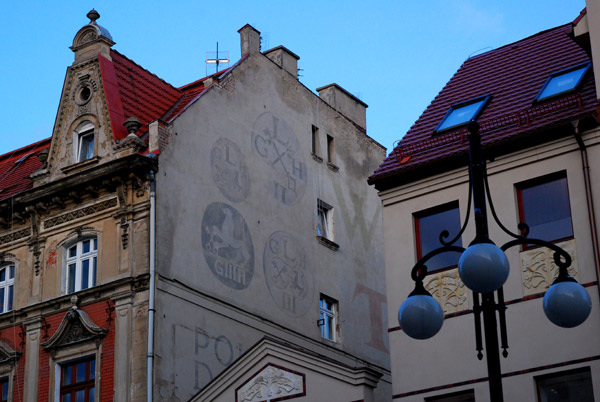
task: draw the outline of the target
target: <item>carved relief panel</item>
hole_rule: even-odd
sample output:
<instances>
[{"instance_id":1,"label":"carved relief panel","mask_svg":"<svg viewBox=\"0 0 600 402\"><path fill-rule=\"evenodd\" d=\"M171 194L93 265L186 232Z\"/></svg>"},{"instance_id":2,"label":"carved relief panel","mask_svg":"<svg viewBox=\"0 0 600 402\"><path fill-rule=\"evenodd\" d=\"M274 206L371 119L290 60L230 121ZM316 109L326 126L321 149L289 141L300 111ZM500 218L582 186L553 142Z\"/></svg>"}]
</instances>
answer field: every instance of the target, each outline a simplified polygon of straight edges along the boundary
<instances>
[{"instance_id":1,"label":"carved relief panel","mask_svg":"<svg viewBox=\"0 0 600 402\"><path fill-rule=\"evenodd\" d=\"M236 402L254 402L284 400L305 396L305 376L300 373L270 364L269 364L236 390Z\"/></svg>"},{"instance_id":2,"label":"carved relief panel","mask_svg":"<svg viewBox=\"0 0 600 402\"><path fill-rule=\"evenodd\" d=\"M550 286L558 274L558 268L554 261L552 250L545 247L539 247L520 252L521 271L523 295L526 296L545 292ZM578 271L578 264L575 239L565 241L556 244L568 252L572 259L572 263L569 269L569 274L579 282Z\"/></svg>"},{"instance_id":3,"label":"carved relief panel","mask_svg":"<svg viewBox=\"0 0 600 402\"><path fill-rule=\"evenodd\" d=\"M448 314L468 310L469 306L468 301L468 289L460 279L457 268L445 271L431 274L426 277L424 281L424 286L441 305L445 314Z\"/></svg>"}]
</instances>

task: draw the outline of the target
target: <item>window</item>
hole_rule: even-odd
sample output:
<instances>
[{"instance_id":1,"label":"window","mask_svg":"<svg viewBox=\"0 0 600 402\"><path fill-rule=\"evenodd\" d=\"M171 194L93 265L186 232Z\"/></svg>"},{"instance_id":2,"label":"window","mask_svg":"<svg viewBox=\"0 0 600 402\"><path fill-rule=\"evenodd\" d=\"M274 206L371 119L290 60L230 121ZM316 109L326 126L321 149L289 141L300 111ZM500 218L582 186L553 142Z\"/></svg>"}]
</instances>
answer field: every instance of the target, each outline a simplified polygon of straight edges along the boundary
<instances>
[{"instance_id":1,"label":"window","mask_svg":"<svg viewBox=\"0 0 600 402\"><path fill-rule=\"evenodd\" d=\"M433 132L437 133L459 127L478 117L491 98L490 95L483 96L453 105L450 108L440 123Z\"/></svg>"},{"instance_id":2,"label":"window","mask_svg":"<svg viewBox=\"0 0 600 402\"><path fill-rule=\"evenodd\" d=\"M79 241L67 248L66 269L66 273L67 293L76 292L96 285L97 257L97 238L88 238Z\"/></svg>"},{"instance_id":3,"label":"window","mask_svg":"<svg viewBox=\"0 0 600 402\"><path fill-rule=\"evenodd\" d=\"M568 371L537 377L535 379L537 387L538 397L538 402L594 402L592 381L589 367L582 369Z\"/></svg>"},{"instance_id":4,"label":"window","mask_svg":"<svg viewBox=\"0 0 600 402\"><path fill-rule=\"evenodd\" d=\"M517 184L517 193L519 213L519 219L529 225L530 230L529 237L550 241L557 241L572 237L573 233L567 180L564 172Z\"/></svg>"},{"instance_id":5,"label":"window","mask_svg":"<svg viewBox=\"0 0 600 402\"><path fill-rule=\"evenodd\" d=\"M312 152L313 156L320 157L319 135L319 130L317 126L312 125Z\"/></svg>"},{"instance_id":6,"label":"window","mask_svg":"<svg viewBox=\"0 0 600 402\"><path fill-rule=\"evenodd\" d=\"M11 264L0 268L0 313L4 313L13 310L14 285L15 266Z\"/></svg>"},{"instance_id":7,"label":"window","mask_svg":"<svg viewBox=\"0 0 600 402\"><path fill-rule=\"evenodd\" d=\"M0 378L0 402L7 402L9 399L9 377L2 377L4 378Z\"/></svg>"},{"instance_id":8,"label":"window","mask_svg":"<svg viewBox=\"0 0 600 402\"><path fill-rule=\"evenodd\" d=\"M333 223L333 207L318 199L317 212L317 235L327 239L334 242Z\"/></svg>"},{"instance_id":9,"label":"window","mask_svg":"<svg viewBox=\"0 0 600 402\"><path fill-rule=\"evenodd\" d=\"M431 251L442 246L440 242L440 233L444 230L449 231L449 236L443 240L448 241L455 237L460 230L460 218L458 202L452 202L414 214L417 259L421 258ZM450 252L437 255L425 263L429 272L456 266L460 257L460 253ZM462 240L460 237L454 245L462 246Z\"/></svg>"},{"instance_id":10,"label":"window","mask_svg":"<svg viewBox=\"0 0 600 402\"><path fill-rule=\"evenodd\" d=\"M463 391L457 392L425 398L425 402L475 402L474 390L469 390L467 391Z\"/></svg>"},{"instance_id":11,"label":"window","mask_svg":"<svg viewBox=\"0 0 600 402\"><path fill-rule=\"evenodd\" d=\"M336 164L335 163L334 140L332 136L328 135L327 136L327 161L332 164Z\"/></svg>"},{"instance_id":12,"label":"window","mask_svg":"<svg viewBox=\"0 0 600 402\"><path fill-rule=\"evenodd\" d=\"M546 81L544 85L536 97L536 101L540 101L570 92L576 89L582 81L590 66L590 63L587 63L579 65L552 74Z\"/></svg>"},{"instance_id":13,"label":"window","mask_svg":"<svg viewBox=\"0 0 600 402\"><path fill-rule=\"evenodd\" d=\"M61 364L60 399L61 402L84 402L95 401L95 381L96 361L94 357L83 360Z\"/></svg>"},{"instance_id":14,"label":"window","mask_svg":"<svg viewBox=\"0 0 600 402\"><path fill-rule=\"evenodd\" d=\"M321 330L321 337L333 341L337 341L337 324L338 306L338 302L324 295L320 295L320 317L318 324Z\"/></svg>"},{"instance_id":15,"label":"window","mask_svg":"<svg viewBox=\"0 0 600 402\"><path fill-rule=\"evenodd\" d=\"M82 162L86 160L91 159L94 155L94 125L90 121L86 121L76 126L74 142L75 146L74 151L75 152L76 162Z\"/></svg>"}]
</instances>

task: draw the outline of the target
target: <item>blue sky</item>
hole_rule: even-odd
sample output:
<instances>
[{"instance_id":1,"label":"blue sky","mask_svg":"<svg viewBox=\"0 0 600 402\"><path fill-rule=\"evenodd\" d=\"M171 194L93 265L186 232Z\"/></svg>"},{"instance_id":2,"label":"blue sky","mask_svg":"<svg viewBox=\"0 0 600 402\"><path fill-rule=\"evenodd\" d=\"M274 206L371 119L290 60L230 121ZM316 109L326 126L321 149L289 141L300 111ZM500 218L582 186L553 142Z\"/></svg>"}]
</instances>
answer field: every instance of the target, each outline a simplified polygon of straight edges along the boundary
<instances>
[{"instance_id":1,"label":"blue sky","mask_svg":"<svg viewBox=\"0 0 600 402\"><path fill-rule=\"evenodd\" d=\"M336 82L368 104L367 115L368 134L390 150L394 142L402 137L464 61L471 55L496 48L553 27L571 22L585 6L584 0L515 0L493 1L474 0L390 1L238 1L216 2L194 1L175 1L169 5L164 1L4 1L0 2L0 22L3 60L0 64L0 106L4 115L3 128L0 138L0 155L51 135L66 70L73 60L73 54L69 48L76 32L90 21L84 16L93 7L102 15L98 22L110 31L116 44L114 48L173 85L180 86L204 76L206 52L215 50L217 40L221 50L229 50L232 62L240 58L238 29L248 22L263 34L263 50L282 44L300 56L301 82L310 89Z\"/></svg>"}]
</instances>

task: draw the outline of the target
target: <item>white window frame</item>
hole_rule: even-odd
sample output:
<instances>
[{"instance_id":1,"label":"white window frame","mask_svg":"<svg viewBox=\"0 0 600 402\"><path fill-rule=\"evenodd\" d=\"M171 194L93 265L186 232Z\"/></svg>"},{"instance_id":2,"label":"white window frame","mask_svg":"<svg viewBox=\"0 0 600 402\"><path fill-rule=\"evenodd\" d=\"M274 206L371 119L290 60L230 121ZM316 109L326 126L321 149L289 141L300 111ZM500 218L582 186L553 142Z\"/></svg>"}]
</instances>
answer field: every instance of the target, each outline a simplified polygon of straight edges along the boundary
<instances>
[{"instance_id":1,"label":"white window frame","mask_svg":"<svg viewBox=\"0 0 600 402\"><path fill-rule=\"evenodd\" d=\"M0 282L0 292L3 291L3 296L4 297L0 296L2 304L0 306L0 314L8 312L13 310L14 304L14 289L15 263L11 263L0 266L0 274L3 270L5 273L5 279ZM12 290L12 299L9 305L10 295Z\"/></svg>"},{"instance_id":2,"label":"white window frame","mask_svg":"<svg viewBox=\"0 0 600 402\"><path fill-rule=\"evenodd\" d=\"M318 324L320 328L322 338L333 342L337 342L338 338L338 302L330 297L321 294L319 304L320 314Z\"/></svg>"},{"instance_id":3,"label":"white window frame","mask_svg":"<svg viewBox=\"0 0 600 402\"><path fill-rule=\"evenodd\" d=\"M97 278L98 239L95 235L83 238L80 238L75 241L68 244L65 248L65 293L68 294L96 286ZM87 271L88 280L86 284L83 283L84 266L86 261L88 262L87 267ZM85 252L83 250L84 243L89 241L90 247L89 251ZM70 287L72 272L73 271L75 275L73 289ZM74 255L70 252L74 249Z\"/></svg>"},{"instance_id":4,"label":"white window frame","mask_svg":"<svg viewBox=\"0 0 600 402\"><path fill-rule=\"evenodd\" d=\"M81 162L93 158L94 154L95 137L94 134L95 125L90 121L84 121L78 125L74 132L74 141L73 139L74 146L73 150L74 154L74 158L76 163ZM83 148L84 144L87 144L87 149ZM81 153L85 150L85 154ZM92 141L89 141L90 137ZM88 139L88 141L83 140Z\"/></svg>"},{"instance_id":5,"label":"white window frame","mask_svg":"<svg viewBox=\"0 0 600 402\"><path fill-rule=\"evenodd\" d=\"M322 237L333 242L334 240L334 234L333 207L326 203L318 199L317 206L317 235Z\"/></svg>"}]
</instances>

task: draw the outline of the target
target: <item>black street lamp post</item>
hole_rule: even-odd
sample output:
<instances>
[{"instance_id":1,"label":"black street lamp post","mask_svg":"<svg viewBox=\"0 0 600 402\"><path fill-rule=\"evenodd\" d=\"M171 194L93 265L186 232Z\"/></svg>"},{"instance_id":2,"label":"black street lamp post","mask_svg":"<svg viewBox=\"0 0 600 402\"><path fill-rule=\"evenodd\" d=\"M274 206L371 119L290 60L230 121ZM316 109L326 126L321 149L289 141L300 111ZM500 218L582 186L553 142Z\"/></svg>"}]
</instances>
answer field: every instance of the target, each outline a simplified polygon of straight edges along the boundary
<instances>
[{"instance_id":1,"label":"black street lamp post","mask_svg":"<svg viewBox=\"0 0 600 402\"><path fill-rule=\"evenodd\" d=\"M499 345L503 350L503 357L508 357L508 349L505 315L505 306L502 286L508 277L510 267L504 251L513 246L528 244L548 247L554 251L554 260L559 269L559 274L544 297L544 310L548 318L557 325L564 327L574 327L584 322L591 310L591 299L583 287L570 277L567 270L571 263L571 257L566 251L554 244L543 240L528 238L529 228L524 222L519 223L519 234L512 233L502 225L497 216L491 198L487 177L485 160L482 155L479 125L475 120L468 124L469 137L469 166L470 184L467 216L459 232L453 239L446 241L449 236L448 231L444 230L440 233L440 247L428 253L419 260L412 269L411 275L415 283L415 289L401 306L399 312L400 325L406 334L417 339L426 339L432 337L440 330L443 323L443 309L424 288L423 281L427 274L427 261L439 254L447 252L462 252L459 262L459 275L467 287L473 291L473 310L475 323L477 358L482 359L481 315L483 315L483 333L485 340L490 398L491 402L502 402L503 398ZM501 229L514 239L499 248L489 239L486 198L489 203L490 211L494 219ZM453 244L460 238L469 221L471 200L473 201L476 235L467 249ZM501 346L498 339L498 322L500 326Z\"/></svg>"}]
</instances>

